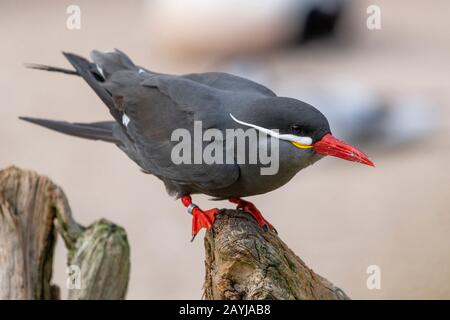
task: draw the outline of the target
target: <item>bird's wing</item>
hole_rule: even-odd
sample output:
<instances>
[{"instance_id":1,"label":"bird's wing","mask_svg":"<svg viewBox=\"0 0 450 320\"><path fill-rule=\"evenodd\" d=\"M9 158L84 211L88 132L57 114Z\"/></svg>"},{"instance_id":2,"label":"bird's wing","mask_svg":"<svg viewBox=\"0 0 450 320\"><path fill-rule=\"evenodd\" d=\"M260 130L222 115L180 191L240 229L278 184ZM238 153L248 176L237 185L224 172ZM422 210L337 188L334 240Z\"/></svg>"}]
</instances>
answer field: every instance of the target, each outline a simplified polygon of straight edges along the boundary
<instances>
[{"instance_id":1,"label":"bird's wing","mask_svg":"<svg viewBox=\"0 0 450 320\"><path fill-rule=\"evenodd\" d=\"M273 91L266 87L260 84L250 80L241 77L226 73L220 72L209 72L207 73L196 73L184 75L183 78L189 79L191 80L217 89L230 91L235 93L239 93L256 94L267 97L272 97L277 95Z\"/></svg>"},{"instance_id":2,"label":"bird's wing","mask_svg":"<svg viewBox=\"0 0 450 320\"><path fill-rule=\"evenodd\" d=\"M178 129L185 129L193 140L194 121L202 121L203 128L217 128L217 111L223 101L220 92L215 92L206 86L191 80L175 76L161 75L137 71L125 70L112 73L103 85L112 96L118 109L122 110L124 114L125 129L140 157L138 163L147 171L163 179L168 179L181 184L187 184L200 190L225 188L235 182L239 176L239 167L235 164L194 164L194 157L191 157L191 164L176 164L172 158L172 150L180 141L171 141L172 133ZM218 150L225 152L224 143L219 139L213 143L218 144ZM195 151L190 141L191 151ZM209 142L202 142L204 147Z\"/></svg>"}]
</instances>

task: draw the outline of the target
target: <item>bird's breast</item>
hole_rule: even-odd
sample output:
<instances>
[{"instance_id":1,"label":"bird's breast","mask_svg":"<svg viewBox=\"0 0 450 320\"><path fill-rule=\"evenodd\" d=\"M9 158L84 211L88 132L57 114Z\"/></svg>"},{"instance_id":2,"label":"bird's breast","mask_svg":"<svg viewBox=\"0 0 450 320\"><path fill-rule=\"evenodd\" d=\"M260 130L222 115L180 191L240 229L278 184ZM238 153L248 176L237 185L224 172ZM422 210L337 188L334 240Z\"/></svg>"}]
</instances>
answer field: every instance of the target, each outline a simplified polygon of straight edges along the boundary
<instances>
[{"instance_id":1,"label":"bird's breast","mask_svg":"<svg viewBox=\"0 0 450 320\"><path fill-rule=\"evenodd\" d=\"M323 157L315 153L310 149L299 149L284 143L280 145L280 150L278 158L274 157L268 162L264 164L260 163L254 164L239 164L240 173L239 178L234 184L226 188L219 190L214 190L210 195L221 198L236 197L244 197L267 193L281 187L292 179L298 172L319 160Z\"/></svg>"}]
</instances>

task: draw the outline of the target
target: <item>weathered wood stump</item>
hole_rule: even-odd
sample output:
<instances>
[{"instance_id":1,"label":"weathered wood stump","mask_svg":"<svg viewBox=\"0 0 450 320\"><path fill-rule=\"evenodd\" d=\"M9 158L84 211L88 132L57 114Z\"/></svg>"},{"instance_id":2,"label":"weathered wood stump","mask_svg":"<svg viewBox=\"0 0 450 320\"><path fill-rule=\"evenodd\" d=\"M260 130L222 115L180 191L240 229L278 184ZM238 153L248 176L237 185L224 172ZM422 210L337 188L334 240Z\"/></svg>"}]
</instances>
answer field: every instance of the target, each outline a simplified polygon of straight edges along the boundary
<instances>
[{"instance_id":1,"label":"weathered wood stump","mask_svg":"<svg viewBox=\"0 0 450 320\"><path fill-rule=\"evenodd\" d=\"M74 273L68 277L69 299L125 299L130 269L130 252L125 229L103 219L85 228L74 221L65 193L48 178L26 170L11 167L0 171L0 299L60 299L59 288L51 283L54 247L59 233L62 237L68 250L68 265ZM275 233L265 231L247 214L239 210L223 210L217 218L213 229L207 232L205 237L206 271L204 290L204 299L348 299L344 292L314 272L284 244Z\"/></svg>"},{"instance_id":2,"label":"weathered wood stump","mask_svg":"<svg viewBox=\"0 0 450 320\"><path fill-rule=\"evenodd\" d=\"M206 273L204 287L204 299L211 299L349 299L345 293L327 280L315 273L298 257L285 244L274 232L267 232L260 227L250 215L239 210L224 210L218 215L213 229L207 232L205 239L206 264Z\"/></svg>"},{"instance_id":3,"label":"weathered wood stump","mask_svg":"<svg viewBox=\"0 0 450 320\"><path fill-rule=\"evenodd\" d=\"M101 220L87 227L83 227L74 221L67 199L61 188L56 185L49 179L33 172L11 167L0 171L0 299L59 299L59 288L51 283L54 249L58 231L64 239L68 252L68 265L78 272L70 277L76 281L74 285L69 284L69 299L125 299L130 267L129 247L124 229L106 220Z\"/></svg>"}]
</instances>

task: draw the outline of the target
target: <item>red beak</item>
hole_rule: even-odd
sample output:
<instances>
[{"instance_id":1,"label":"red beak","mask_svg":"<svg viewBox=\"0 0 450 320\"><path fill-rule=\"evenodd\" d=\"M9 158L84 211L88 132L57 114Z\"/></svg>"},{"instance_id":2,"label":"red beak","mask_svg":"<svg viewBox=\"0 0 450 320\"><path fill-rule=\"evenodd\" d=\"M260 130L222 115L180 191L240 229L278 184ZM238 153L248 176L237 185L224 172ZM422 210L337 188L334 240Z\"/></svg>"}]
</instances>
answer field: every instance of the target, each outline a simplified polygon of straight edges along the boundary
<instances>
[{"instance_id":1,"label":"red beak","mask_svg":"<svg viewBox=\"0 0 450 320\"><path fill-rule=\"evenodd\" d=\"M356 148L342 141L335 138L330 134L326 134L321 140L316 142L313 146L315 152L324 155L328 155L338 157L347 160L364 164L371 166L375 166L373 162L362 152Z\"/></svg>"}]
</instances>

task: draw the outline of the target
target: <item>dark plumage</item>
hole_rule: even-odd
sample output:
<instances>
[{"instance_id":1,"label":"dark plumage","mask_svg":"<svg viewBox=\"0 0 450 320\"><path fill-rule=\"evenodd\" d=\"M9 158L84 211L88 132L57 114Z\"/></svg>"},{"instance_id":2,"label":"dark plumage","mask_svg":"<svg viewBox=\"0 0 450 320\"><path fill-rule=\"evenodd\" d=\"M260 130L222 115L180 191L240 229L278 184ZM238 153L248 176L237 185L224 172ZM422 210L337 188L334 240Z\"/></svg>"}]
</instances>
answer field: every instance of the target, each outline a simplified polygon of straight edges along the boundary
<instances>
[{"instance_id":1,"label":"dark plumage","mask_svg":"<svg viewBox=\"0 0 450 320\"><path fill-rule=\"evenodd\" d=\"M216 72L183 75L179 76L156 73L136 65L121 51L103 53L96 51L91 52L92 62L71 53L63 53L76 70L29 64L30 68L80 75L108 108L115 121L82 124L23 117L22 119L69 135L114 143L147 173L154 175L163 181L169 193L178 197L199 193L207 194L219 199L244 197L269 192L285 184L300 170L320 159L325 154L373 165L366 156L356 149L332 137L327 119L315 108L303 102L289 98L279 97L269 89L252 81L229 74ZM261 164L234 163L228 164L175 164L171 159L171 151L178 142L171 140L171 133L182 127L192 133L195 121L202 121L203 130L214 128L225 134L226 129L248 129L248 124L270 129L278 129L280 134L288 135L289 139L279 139L279 171L272 175L260 175ZM235 150L226 150L223 141L213 141L219 143L225 154ZM307 142L305 147L294 143L291 138ZM191 200L185 200L184 204L188 206Z\"/></svg>"}]
</instances>

